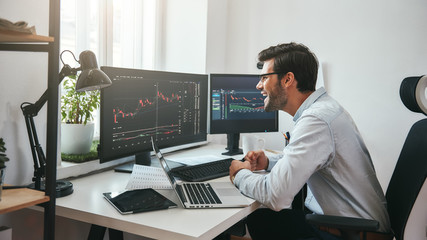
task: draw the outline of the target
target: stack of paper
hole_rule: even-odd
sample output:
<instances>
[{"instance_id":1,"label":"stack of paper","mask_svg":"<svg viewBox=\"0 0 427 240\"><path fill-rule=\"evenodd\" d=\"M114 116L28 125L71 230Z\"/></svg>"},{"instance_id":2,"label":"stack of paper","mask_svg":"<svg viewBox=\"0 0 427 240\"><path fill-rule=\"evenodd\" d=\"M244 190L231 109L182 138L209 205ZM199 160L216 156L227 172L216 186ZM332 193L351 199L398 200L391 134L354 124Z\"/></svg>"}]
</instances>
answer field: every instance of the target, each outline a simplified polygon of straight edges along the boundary
<instances>
[{"instance_id":1,"label":"stack of paper","mask_svg":"<svg viewBox=\"0 0 427 240\"><path fill-rule=\"evenodd\" d=\"M148 188L157 189L172 189L171 185L168 179L165 174L164 170L160 168L141 165L134 164L134 167L129 181L126 187L127 190L142 189Z\"/></svg>"}]
</instances>

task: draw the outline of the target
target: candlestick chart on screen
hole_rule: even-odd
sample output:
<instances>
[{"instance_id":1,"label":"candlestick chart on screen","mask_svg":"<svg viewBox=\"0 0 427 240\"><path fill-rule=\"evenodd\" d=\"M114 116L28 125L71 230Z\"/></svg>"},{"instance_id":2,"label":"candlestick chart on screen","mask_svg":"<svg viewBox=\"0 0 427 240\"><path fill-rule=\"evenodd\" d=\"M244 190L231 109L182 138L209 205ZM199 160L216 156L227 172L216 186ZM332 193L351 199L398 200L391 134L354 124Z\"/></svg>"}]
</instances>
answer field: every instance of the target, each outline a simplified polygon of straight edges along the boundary
<instances>
[{"instance_id":1,"label":"candlestick chart on screen","mask_svg":"<svg viewBox=\"0 0 427 240\"><path fill-rule=\"evenodd\" d=\"M200 129L199 95L198 94L199 84L194 82L181 83L183 82L165 81L159 82L153 81L151 85L147 84L148 87L141 89L127 89L127 96L114 99L114 105L111 110L112 136L113 148L120 148L149 142L152 135L159 139L171 140L178 135L197 133Z\"/></svg>"},{"instance_id":2,"label":"candlestick chart on screen","mask_svg":"<svg viewBox=\"0 0 427 240\"><path fill-rule=\"evenodd\" d=\"M264 101L265 97L261 95L259 91L255 90L229 90L220 89L216 90L213 90L212 100L213 120L221 119L225 120L252 119L258 119L265 118L266 116L273 115L270 113L266 113L264 109Z\"/></svg>"}]
</instances>

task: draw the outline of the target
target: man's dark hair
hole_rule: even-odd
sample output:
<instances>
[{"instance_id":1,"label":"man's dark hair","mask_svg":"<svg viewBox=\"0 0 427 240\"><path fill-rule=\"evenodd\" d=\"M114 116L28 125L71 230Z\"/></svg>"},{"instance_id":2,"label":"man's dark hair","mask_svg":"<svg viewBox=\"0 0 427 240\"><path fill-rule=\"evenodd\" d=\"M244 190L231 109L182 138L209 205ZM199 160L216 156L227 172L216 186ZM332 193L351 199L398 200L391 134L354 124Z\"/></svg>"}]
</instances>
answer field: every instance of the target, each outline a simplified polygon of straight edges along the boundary
<instances>
[{"instance_id":1,"label":"man's dark hair","mask_svg":"<svg viewBox=\"0 0 427 240\"><path fill-rule=\"evenodd\" d=\"M302 44L291 42L292 43L280 44L276 46L272 46L262 51L258 55L258 59L261 63L274 58L274 72L278 72L278 78L281 79L286 73L291 72L293 73L297 81L297 88L300 92L315 91L318 68L318 61L314 53L311 52L309 48Z\"/></svg>"}]
</instances>

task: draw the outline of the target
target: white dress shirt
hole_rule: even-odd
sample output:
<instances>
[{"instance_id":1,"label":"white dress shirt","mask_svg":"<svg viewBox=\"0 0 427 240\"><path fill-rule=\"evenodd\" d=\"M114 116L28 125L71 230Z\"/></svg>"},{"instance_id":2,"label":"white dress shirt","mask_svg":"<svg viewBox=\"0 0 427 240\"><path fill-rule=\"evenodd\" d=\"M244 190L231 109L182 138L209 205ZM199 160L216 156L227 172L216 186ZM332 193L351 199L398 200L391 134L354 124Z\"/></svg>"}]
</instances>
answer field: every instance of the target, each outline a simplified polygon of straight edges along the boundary
<instances>
[{"instance_id":1,"label":"white dress shirt","mask_svg":"<svg viewBox=\"0 0 427 240\"><path fill-rule=\"evenodd\" d=\"M378 180L368 151L362 139L358 130L349 114L333 99L327 94L324 88L320 88L310 95L299 108L294 117L295 126L291 134L290 143L283 149L283 156L280 160L269 159L269 173L264 175L254 173L246 169L241 170L236 174L234 182L241 192L275 211L290 208L294 197L306 182L310 190L310 194L306 200L306 206L315 213L331 215L374 219L380 222L380 231L385 232L390 231L390 226L384 194Z\"/></svg>"}]
</instances>

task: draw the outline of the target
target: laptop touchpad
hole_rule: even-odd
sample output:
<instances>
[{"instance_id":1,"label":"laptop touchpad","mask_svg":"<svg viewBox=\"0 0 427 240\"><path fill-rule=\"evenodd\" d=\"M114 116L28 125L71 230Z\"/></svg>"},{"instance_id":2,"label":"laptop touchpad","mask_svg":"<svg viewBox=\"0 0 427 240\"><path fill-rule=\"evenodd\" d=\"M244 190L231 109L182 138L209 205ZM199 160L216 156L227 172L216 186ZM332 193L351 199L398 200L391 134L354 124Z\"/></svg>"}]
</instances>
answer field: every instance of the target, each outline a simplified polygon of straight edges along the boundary
<instances>
[{"instance_id":1,"label":"laptop touchpad","mask_svg":"<svg viewBox=\"0 0 427 240\"><path fill-rule=\"evenodd\" d=\"M218 194L224 197L233 196L239 196L240 194L240 192L233 188L217 188L214 190L216 190Z\"/></svg>"}]
</instances>

